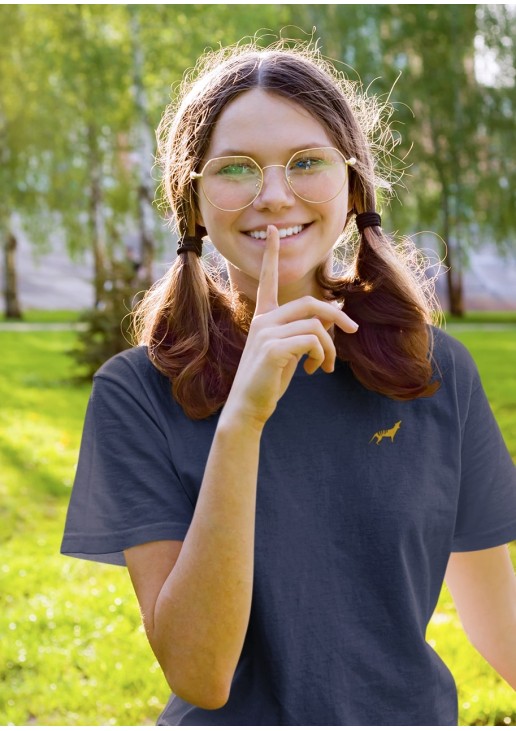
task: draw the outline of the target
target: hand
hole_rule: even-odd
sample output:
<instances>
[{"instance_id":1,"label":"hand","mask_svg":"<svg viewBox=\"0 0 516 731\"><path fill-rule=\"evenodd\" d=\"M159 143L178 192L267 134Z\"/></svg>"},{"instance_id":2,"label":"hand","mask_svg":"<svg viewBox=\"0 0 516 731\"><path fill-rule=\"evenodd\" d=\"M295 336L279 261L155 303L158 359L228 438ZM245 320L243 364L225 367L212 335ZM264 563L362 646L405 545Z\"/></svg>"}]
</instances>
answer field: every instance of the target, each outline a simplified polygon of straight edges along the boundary
<instances>
[{"instance_id":1,"label":"hand","mask_svg":"<svg viewBox=\"0 0 516 731\"><path fill-rule=\"evenodd\" d=\"M268 226L267 235L258 288L256 308L241 359L225 408L226 413L237 414L242 418L262 427L274 411L280 398L285 392L292 378L300 359L305 354L309 355L302 367L311 375L320 367L328 373L334 370L336 352L333 340L327 331L333 324L350 334L356 332L358 325L333 304L308 296L286 303L280 307L278 303L278 275L280 242L278 230L273 226Z\"/></svg>"}]
</instances>

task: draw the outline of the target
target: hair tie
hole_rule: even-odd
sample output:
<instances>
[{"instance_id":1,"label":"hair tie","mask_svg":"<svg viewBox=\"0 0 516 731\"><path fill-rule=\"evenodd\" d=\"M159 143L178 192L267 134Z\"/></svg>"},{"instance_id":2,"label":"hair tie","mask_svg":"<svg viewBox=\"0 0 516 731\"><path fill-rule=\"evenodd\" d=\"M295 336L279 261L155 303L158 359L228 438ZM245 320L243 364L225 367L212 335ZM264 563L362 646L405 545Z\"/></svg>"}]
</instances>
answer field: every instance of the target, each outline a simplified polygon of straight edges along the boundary
<instances>
[{"instance_id":1,"label":"hair tie","mask_svg":"<svg viewBox=\"0 0 516 731\"><path fill-rule=\"evenodd\" d=\"M381 227L381 219L380 215L376 212L364 212L356 215L356 224L359 232L362 233L364 229L368 227L375 226Z\"/></svg>"},{"instance_id":2,"label":"hair tie","mask_svg":"<svg viewBox=\"0 0 516 731\"><path fill-rule=\"evenodd\" d=\"M200 257L202 254L202 250L203 242L201 238L197 236L183 236L178 242L177 255L182 254L180 253L191 251L195 253Z\"/></svg>"}]
</instances>

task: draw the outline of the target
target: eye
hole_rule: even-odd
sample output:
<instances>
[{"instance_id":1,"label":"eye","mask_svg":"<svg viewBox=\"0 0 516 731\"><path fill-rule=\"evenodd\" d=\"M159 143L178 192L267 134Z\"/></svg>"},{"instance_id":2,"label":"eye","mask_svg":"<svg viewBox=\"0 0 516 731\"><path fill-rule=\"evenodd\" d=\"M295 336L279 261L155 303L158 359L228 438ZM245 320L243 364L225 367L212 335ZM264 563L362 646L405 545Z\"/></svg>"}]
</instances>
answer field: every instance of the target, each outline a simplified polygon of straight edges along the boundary
<instances>
[{"instance_id":1,"label":"eye","mask_svg":"<svg viewBox=\"0 0 516 731\"><path fill-rule=\"evenodd\" d=\"M257 174L256 166L249 161L245 160L240 161L234 161L226 163L221 163L215 173L216 175L224 177L240 177L253 175Z\"/></svg>"},{"instance_id":2,"label":"eye","mask_svg":"<svg viewBox=\"0 0 516 731\"><path fill-rule=\"evenodd\" d=\"M293 160L289 166L289 172L296 173L301 173L316 172L325 168L328 164L328 160L323 157L308 155Z\"/></svg>"}]
</instances>

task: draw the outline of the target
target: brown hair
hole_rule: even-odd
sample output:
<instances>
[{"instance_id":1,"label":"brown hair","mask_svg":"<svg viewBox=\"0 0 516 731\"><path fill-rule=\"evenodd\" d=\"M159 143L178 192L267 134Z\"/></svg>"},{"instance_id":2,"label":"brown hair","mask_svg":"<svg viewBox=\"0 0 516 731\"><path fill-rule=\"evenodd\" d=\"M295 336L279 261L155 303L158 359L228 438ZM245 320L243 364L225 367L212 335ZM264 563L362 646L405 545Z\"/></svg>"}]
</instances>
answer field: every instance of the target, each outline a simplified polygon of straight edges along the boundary
<instances>
[{"instance_id":1,"label":"brown hair","mask_svg":"<svg viewBox=\"0 0 516 731\"><path fill-rule=\"evenodd\" d=\"M314 49L305 45L290 49L283 41L263 49L250 44L205 54L191 74L184 79L177 102L168 106L158 128L158 159L163 171L162 190L179 235L206 235L206 231L196 223L196 200L189 173L199 168L218 118L226 105L246 90L260 88L302 104L323 126L346 158L355 157L356 165L350 169L349 192L353 207L335 252L344 251L340 276L330 275L321 263L315 275L327 299L342 301L345 312L361 326L356 334L348 336L335 327L335 344L338 358L349 363L356 378L367 388L401 401L433 394L440 384L431 381L431 308L433 304L430 280L426 280L414 245L407 241L398 246L377 227L367 227L359 237L350 223L358 213L376 210L376 188L387 188L385 169L393 157L386 148L396 145L389 132L390 106L362 93L359 84L345 79ZM150 360L171 380L174 397L192 419L206 418L222 407L228 397L245 343L255 304L238 292L232 292L217 271L193 252L180 254L166 275L149 290L135 313L136 343L148 346Z\"/></svg>"}]
</instances>

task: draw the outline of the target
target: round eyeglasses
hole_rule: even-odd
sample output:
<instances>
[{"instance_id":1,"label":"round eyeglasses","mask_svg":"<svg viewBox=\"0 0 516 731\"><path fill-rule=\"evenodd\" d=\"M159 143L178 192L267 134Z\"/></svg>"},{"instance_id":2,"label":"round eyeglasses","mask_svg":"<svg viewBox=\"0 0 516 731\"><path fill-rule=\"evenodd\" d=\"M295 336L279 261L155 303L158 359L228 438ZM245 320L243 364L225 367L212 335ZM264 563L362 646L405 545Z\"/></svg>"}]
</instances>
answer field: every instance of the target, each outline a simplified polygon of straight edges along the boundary
<instances>
[{"instance_id":1,"label":"round eyeglasses","mask_svg":"<svg viewBox=\"0 0 516 731\"><path fill-rule=\"evenodd\" d=\"M356 158L346 159L338 149L331 147L322 147L302 150L294 153L286 165L268 165L262 168L254 159L248 156L229 156L210 159L203 167L201 172L191 172L190 176L191 180L199 180L207 200L217 209L225 211L237 211L245 208L254 202L262 190L264 179L264 170L271 167L284 167L287 185L297 197L309 203L325 203L337 197L344 187L347 179L348 167L356 164Z\"/></svg>"}]
</instances>

